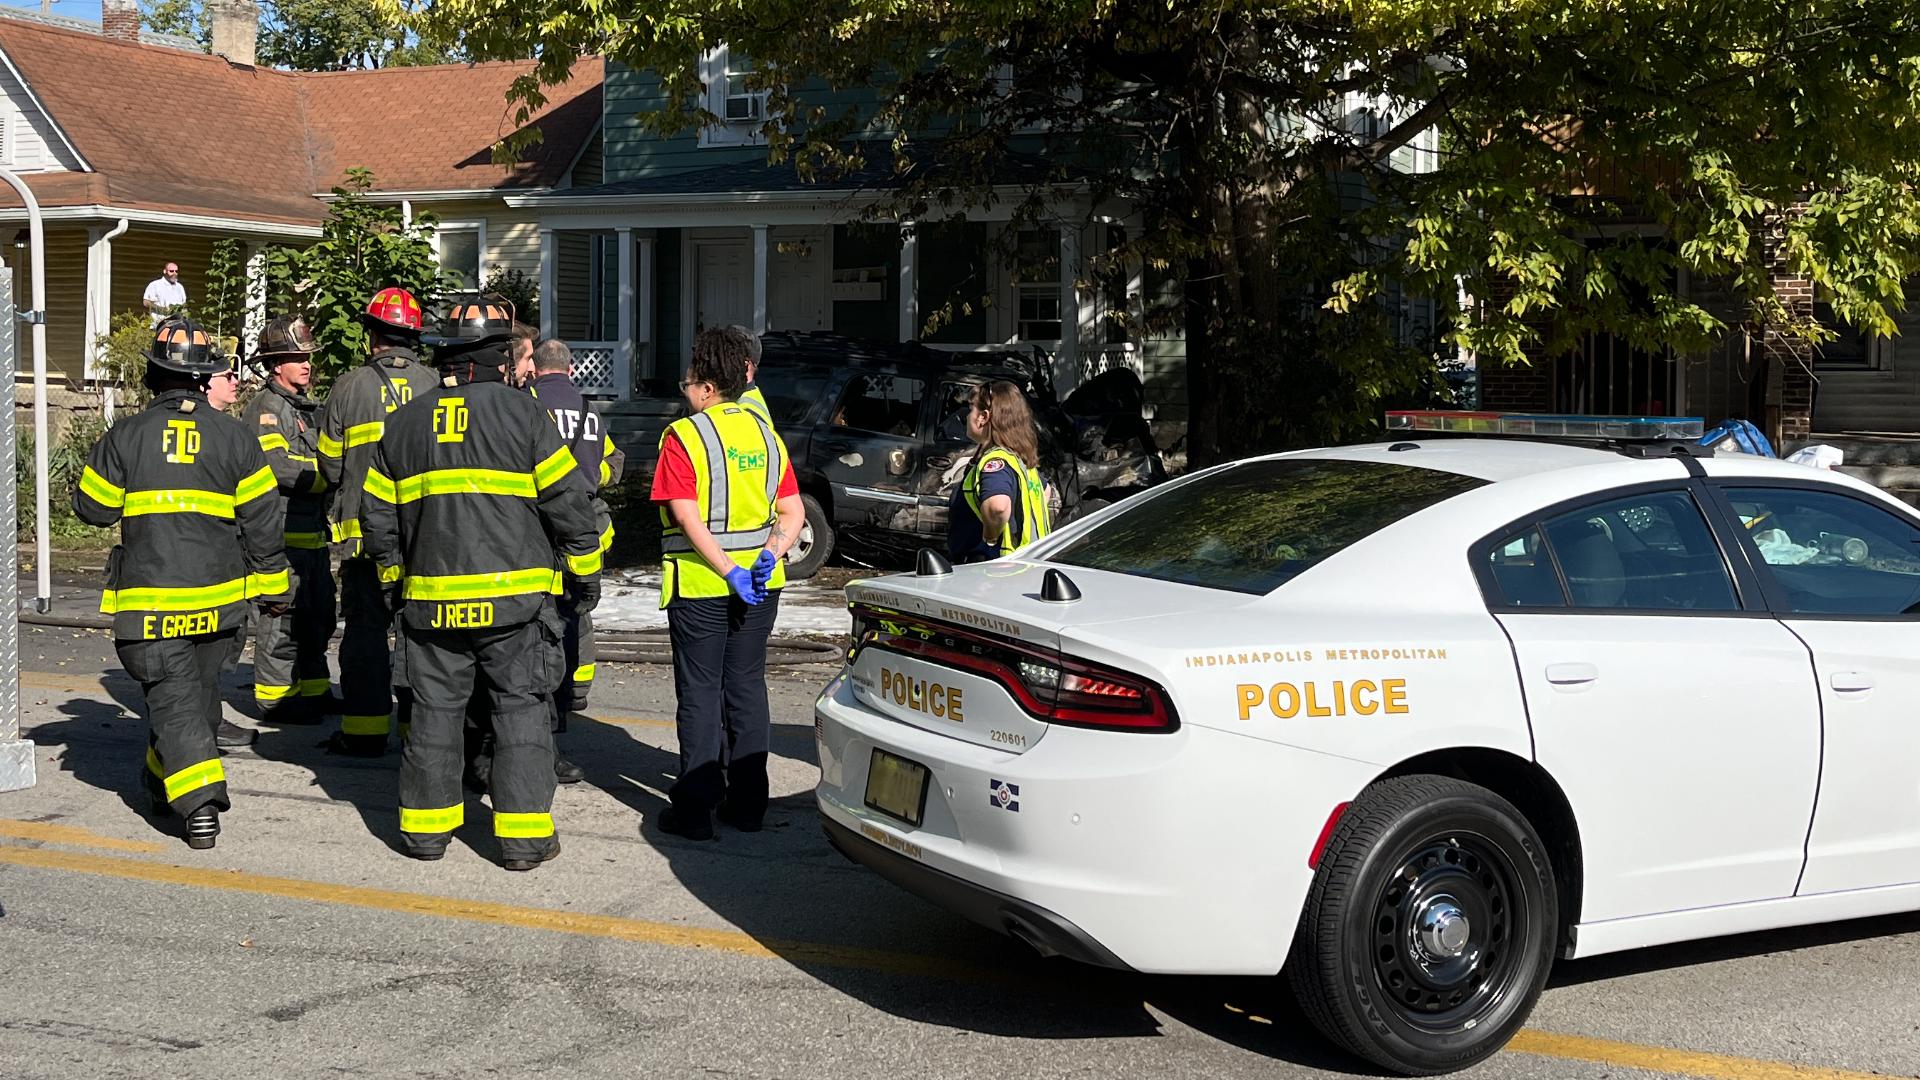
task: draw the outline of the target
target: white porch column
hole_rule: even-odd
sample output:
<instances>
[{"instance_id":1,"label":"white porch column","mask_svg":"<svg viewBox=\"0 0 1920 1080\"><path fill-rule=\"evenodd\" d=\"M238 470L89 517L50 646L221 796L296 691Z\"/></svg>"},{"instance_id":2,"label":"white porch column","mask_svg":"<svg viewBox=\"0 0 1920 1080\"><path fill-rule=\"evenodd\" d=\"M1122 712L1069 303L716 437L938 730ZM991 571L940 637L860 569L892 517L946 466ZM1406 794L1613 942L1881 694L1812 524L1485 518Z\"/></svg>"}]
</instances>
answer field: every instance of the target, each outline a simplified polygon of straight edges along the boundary
<instances>
[{"instance_id":1,"label":"white porch column","mask_svg":"<svg viewBox=\"0 0 1920 1080\"><path fill-rule=\"evenodd\" d=\"M618 327L613 367L614 388L617 400L627 400L631 395L633 384L633 364L635 349L635 289L634 240L630 226L615 229L618 246Z\"/></svg>"},{"instance_id":2,"label":"white porch column","mask_svg":"<svg viewBox=\"0 0 1920 1080\"><path fill-rule=\"evenodd\" d=\"M753 314L750 329L756 334L764 334L768 327L769 227L762 224L752 225L753 289Z\"/></svg>"},{"instance_id":3,"label":"white porch column","mask_svg":"<svg viewBox=\"0 0 1920 1080\"><path fill-rule=\"evenodd\" d=\"M540 319L539 332L542 339L554 337L557 323L557 239L554 230L544 227L539 230L540 246Z\"/></svg>"},{"instance_id":4,"label":"white porch column","mask_svg":"<svg viewBox=\"0 0 1920 1080\"><path fill-rule=\"evenodd\" d=\"M647 346L641 357L641 378L657 378L659 362L655 331L655 297L654 282L656 251L654 238L638 239L637 264L636 342Z\"/></svg>"},{"instance_id":5,"label":"white porch column","mask_svg":"<svg viewBox=\"0 0 1920 1080\"><path fill-rule=\"evenodd\" d=\"M83 347L83 377L90 379L99 377L96 363L97 349L109 332L109 285L111 278L110 243L103 240L106 228L96 226L88 228L87 265L84 294Z\"/></svg>"},{"instance_id":6,"label":"white porch column","mask_svg":"<svg viewBox=\"0 0 1920 1080\"><path fill-rule=\"evenodd\" d=\"M1080 364L1078 358L1081 332L1082 314L1076 282L1080 267L1080 232L1077 225L1061 225L1060 230L1060 294L1061 340L1054 364L1053 379L1057 394L1063 397L1079 383Z\"/></svg>"},{"instance_id":7,"label":"white porch column","mask_svg":"<svg viewBox=\"0 0 1920 1080\"><path fill-rule=\"evenodd\" d=\"M242 347L244 355L251 356L269 315L266 309L267 295L266 252L264 243L252 242L247 245L245 269L247 291L242 322Z\"/></svg>"},{"instance_id":8,"label":"white porch column","mask_svg":"<svg viewBox=\"0 0 1920 1080\"><path fill-rule=\"evenodd\" d=\"M900 327L899 340L904 342L919 338L921 329L917 293L917 239L912 222L902 222L901 227L901 242L899 272L899 305Z\"/></svg>"}]
</instances>

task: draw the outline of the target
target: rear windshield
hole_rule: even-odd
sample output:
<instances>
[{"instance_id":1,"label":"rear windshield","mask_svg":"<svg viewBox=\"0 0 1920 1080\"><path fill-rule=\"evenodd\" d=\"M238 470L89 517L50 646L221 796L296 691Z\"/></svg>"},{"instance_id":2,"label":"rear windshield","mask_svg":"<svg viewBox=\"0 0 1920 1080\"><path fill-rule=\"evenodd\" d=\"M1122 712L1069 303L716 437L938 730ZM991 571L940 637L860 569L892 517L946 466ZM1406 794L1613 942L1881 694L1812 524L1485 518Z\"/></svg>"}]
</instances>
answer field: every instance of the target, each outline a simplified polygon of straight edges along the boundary
<instances>
[{"instance_id":1,"label":"rear windshield","mask_svg":"<svg viewBox=\"0 0 1920 1080\"><path fill-rule=\"evenodd\" d=\"M1050 561L1251 594L1265 594L1359 540L1411 514L1486 483L1473 477L1391 463L1316 459L1276 459L1243 464L1122 505L1116 515L1050 556Z\"/></svg>"},{"instance_id":2,"label":"rear windshield","mask_svg":"<svg viewBox=\"0 0 1920 1080\"><path fill-rule=\"evenodd\" d=\"M807 417L813 405L825 396L833 372L820 368L776 368L764 366L757 372L756 384L767 401L775 429L800 425Z\"/></svg>"}]
</instances>

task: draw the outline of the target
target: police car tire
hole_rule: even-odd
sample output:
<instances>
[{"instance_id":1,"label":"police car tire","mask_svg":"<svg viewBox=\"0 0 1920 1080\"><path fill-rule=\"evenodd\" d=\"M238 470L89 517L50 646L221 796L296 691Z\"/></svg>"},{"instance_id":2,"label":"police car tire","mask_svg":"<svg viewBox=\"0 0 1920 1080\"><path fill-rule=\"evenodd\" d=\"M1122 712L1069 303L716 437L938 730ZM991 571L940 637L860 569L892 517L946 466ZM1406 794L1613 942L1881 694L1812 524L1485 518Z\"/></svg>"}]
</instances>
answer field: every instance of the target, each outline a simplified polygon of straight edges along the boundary
<instances>
[{"instance_id":1,"label":"police car tire","mask_svg":"<svg viewBox=\"0 0 1920 1080\"><path fill-rule=\"evenodd\" d=\"M1416 775L1385 780L1368 787L1344 813L1326 846L1301 916L1285 973L1304 1014L1331 1040L1364 1059L1401 1075L1432 1075L1465 1069L1500 1050L1524 1023L1548 978L1558 926L1557 892L1543 843L1530 822L1511 803L1483 787L1447 777ZM1435 970L1413 966L1429 959L1412 927L1413 910L1459 900L1470 931L1464 954L1474 959L1463 982L1450 984L1420 983ZM1438 970L1456 961L1442 958Z\"/></svg>"},{"instance_id":2,"label":"police car tire","mask_svg":"<svg viewBox=\"0 0 1920 1080\"><path fill-rule=\"evenodd\" d=\"M811 578L823 567L831 556L835 545L835 537L831 523L820 503L811 495L803 493L800 497L805 511L805 520L812 533L812 546L804 559L794 558L788 561L786 573L788 580L795 581Z\"/></svg>"}]
</instances>

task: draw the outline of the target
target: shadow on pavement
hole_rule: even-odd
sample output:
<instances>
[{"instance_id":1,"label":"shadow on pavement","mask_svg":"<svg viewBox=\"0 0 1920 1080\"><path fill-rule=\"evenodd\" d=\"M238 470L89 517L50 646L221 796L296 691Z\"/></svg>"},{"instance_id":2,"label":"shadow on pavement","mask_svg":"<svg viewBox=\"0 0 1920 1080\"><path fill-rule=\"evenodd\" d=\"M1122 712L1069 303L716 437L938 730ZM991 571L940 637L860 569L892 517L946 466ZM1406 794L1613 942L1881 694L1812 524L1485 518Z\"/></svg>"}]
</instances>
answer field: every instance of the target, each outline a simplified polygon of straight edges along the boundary
<instances>
[{"instance_id":1,"label":"shadow on pavement","mask_svg":"<svg viewBox=\"0 0 1920 1080\"><path fill-rule=\"evenodd\" d=\"M1878 938L1920 933L1920 912L1916 912L1707 939L1605 955L1581 960L1562 960L1556 964L1548 988L1574 986L1661 971Z\"/></svg>"}]
</instances>

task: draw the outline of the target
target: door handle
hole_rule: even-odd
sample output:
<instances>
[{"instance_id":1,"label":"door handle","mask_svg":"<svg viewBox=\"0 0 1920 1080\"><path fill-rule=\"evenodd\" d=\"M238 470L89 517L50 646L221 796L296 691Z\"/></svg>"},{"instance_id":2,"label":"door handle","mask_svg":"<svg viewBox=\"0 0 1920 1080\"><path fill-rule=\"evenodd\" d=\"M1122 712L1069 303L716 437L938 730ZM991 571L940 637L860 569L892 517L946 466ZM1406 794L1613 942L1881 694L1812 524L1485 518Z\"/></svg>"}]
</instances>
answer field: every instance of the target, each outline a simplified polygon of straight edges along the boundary
<instances>
[{"instance_id":1,"label":"door handle","mask_svg":"<svg viewBox=\"0 0 1920 1080\"><path fill-rule=\"evenodd\" d=\"M1851 671L1839 671L1831 674L1829 682L1832 689L1837 692L1848 693L1864 692L1873 689L1873 681L1867 673Z\"/></svg>"},{"instance_id":2,"label":"door handle","mask_svg":"<svg viewBox=\"0 0 1920 1080\"><path fill-rule=\"evenodd\" d=\"M1549 683L1557 686L1578 685L1594 682L1598 677L1597 665L1582 662L1549 664L1544 672Z\"/></svg>"},{"instance_id":3,"label":"door handle","mask_svg":"<svg viewBox=\"0 0 1920 1080\"><path fill-rule=\"evenodd\" d=\"M845 442L835 441L824 444L824 448L827 453L838 454L847 452L853 449L852 444Z\"/></svg>"}]
</instances>

